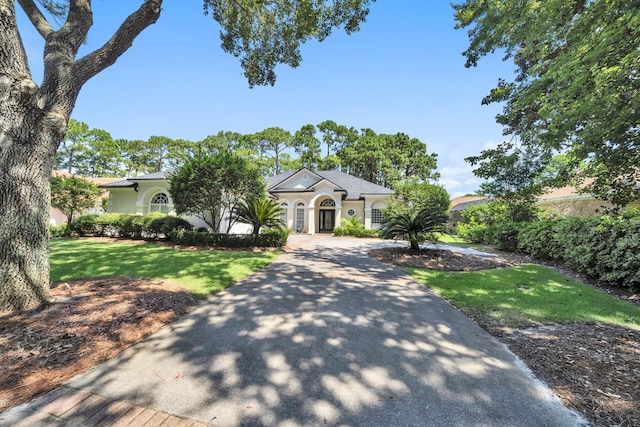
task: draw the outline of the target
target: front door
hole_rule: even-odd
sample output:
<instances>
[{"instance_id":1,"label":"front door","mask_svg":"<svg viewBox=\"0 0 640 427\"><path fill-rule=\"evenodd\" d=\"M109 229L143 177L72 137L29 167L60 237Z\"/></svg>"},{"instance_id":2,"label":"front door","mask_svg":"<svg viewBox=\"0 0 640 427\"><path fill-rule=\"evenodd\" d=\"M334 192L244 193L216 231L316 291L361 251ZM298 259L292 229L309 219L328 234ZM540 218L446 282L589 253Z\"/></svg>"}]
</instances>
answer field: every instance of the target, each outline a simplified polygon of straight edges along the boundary
<instances>
[{"instance_id":1,"label":"front door","mask_svg":"<svg viewBox=\"0 0 640 427\"><path fill-rule=\"evenodd\" d=\"M320 210L319 215L320 213L319 220L319 232L332 232L334 228L335 224L335 210Z\"/></svg>"}]
</instances>

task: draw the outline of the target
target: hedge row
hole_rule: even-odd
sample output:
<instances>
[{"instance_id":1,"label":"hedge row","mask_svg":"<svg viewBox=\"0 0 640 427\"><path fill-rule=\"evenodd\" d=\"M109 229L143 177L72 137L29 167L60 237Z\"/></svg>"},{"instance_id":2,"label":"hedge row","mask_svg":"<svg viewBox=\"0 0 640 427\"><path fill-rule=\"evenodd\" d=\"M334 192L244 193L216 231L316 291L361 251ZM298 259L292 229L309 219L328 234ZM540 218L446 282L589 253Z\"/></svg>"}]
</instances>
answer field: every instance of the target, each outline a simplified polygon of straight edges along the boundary
<instances>
[{"instance_id":1,"label":"hedge row","mask_svg":"<svg viewBox=\"0 0 640 427\"><path fill-rule=\"evenodd\" d=\"M486 233L489 243L500 249L516 251L528 254L537 259L557 261L591 277L612 285L634 289L640 289L640 212L635 211L618 216L606 216L591 218L567 218L515 224L509 223L487 228Z\"/></svg>"},{"instance_id":2,"label":"hedge row","mask_svg":"<svg viewBox=\"0 0 640 427\"><path fill-rule=\"evenodd\" d=\"M108 213L103 215L89 214L83 215L73 220L66 231L68 235L87 236L100 236L133 238L137 239L142 238L149 238L153 239L157 238L168 237L171 231L180 230L190 230L194 227L187 221L177 217L170 216L160 213L152 213L144 216L129 214Z\"/></svg>"},{"instance_id":3,"label":"hedge row","mask_svg":"<svg viewBox=\"0 0 640 427\"><path fill-rule=\"evenodd\" d=\"M289 234L289 232L284 230L265 230L260 234L228 234L195 231L177 230L169 233L169 238L172 242L180 245L193 246L242 248L247 247L281 247L286 245Z\"/></svg>"},{"instance_id":4,"label":"hedge row","mask_svg":"<svg viewBox=\"0 0 640 427\"><path fill-rule=\"evenodd\" d=\"M338 227L337 227L333 229L334 235L338 237L346 236L350 236L362 238L368 238L379 237L379 230L367 230L363 228Z\"/></svg>"}]
</instances>

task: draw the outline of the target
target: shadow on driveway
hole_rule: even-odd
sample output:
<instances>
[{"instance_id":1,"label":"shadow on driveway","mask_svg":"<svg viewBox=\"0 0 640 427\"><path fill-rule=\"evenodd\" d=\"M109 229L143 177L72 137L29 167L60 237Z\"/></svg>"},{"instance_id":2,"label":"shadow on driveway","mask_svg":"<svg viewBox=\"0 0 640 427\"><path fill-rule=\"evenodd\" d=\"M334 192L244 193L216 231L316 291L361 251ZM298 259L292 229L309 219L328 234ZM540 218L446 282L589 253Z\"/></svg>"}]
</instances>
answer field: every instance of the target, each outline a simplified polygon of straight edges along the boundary
<instances>
[{"instance_id":1,"label":"shadow on driveway","mask_svg":"<svg viewBox=\"0 0 640 427\"><path fill-rule=\"evenodd\" d=\"M322 238L282 255L276 262L234 286L214 296L189 315L112 360L71 381L68 386L219 426L349 426L528 426L580 426L580 418L563 407L547 389L530 378L507 349L445 301L398 270L366 257L366 248L371 242L355 242L348 239Z\"/></svg>"}]
</instances>

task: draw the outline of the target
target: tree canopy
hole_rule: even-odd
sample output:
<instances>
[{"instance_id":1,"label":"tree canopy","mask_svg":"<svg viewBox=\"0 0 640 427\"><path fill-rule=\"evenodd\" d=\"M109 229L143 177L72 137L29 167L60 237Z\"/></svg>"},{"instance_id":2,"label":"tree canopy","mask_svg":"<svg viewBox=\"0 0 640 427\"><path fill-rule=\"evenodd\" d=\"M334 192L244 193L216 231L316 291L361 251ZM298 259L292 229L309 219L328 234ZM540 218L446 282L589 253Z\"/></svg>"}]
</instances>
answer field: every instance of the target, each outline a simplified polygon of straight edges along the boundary
<instances>
[{"instance_id":1,"label":"tree canopy","mask_svg":"<svg viewBox=\"0 0 640 427\"><path fill-rule=\"evenodd\" d=\"M565 178L579 181L589 176L595 179L584 189L616 204L623 205L640 196L640 122L638 114L640 110L640 2L624 0L548 0L498 1L470 0L454 6L457 28L468 28L470 44L465 53L467 67L477 66L481 58L496 51L504 53L504 58L513 60L517 73L513 80L500 79L497 86L482 102L504 102L503 112L496 119L503 126L505 134L517 136L518 147L514 149L512 140L499 149L471 159L474 164L504 163L502 155L517 156L521 162L535 153L535 158L548 162L556 153L565 153L572 166ZM483 174L496 178L500 172L496 167L496 174Z\"/></svg>"},{"instance_id":2,"label":"tree canopy","mask_svg":"<svg viewBox=\"0 0 640 427\"><path fill-rule=\"evenodd\" d=\"M255 133L246 135L231 131L222 131L195 142L152 135L148 140L112 140L106 130L90 129L87 124L73 120L63 143L59 148L56 160L56 168L66 168L69 164L72 172L85 176L127 176L180 168L189 158L216 155L223 151L230 151L258 166L264 177L305 167L318 170L339 170L378 184L391 187L403 179L416 178L422 181L437 180L437 154L428 154L426 144L401 132L394 134L378 134L372 129L358 130L327 120L317 125L306 124L292 134L288 131L278 127L271 127ZM322 157L321 140L330 147L329 156Z\"/></svg>"},{"instance_id":3,"label":"tree canopy","mask_svg":"<svg viewBox=\"0 0 640 427\"><path fill-rule=\"evenodd\" d=\"M96 207L101 191L94 183L79 177L73 176L55 176L51 178L51 203L53 207L59 209L67 218L67 226L72 222L74 215L83 211Z\"/></svg>"},{"instance_id":4,"label":"tree canopy","mask_svg":"<svg viewBox=\"0 0 640 427\"><path fill-rule=\"evenodd\" d=\"M265 188L265 184L257 167L246 160L228 151L224 151L216 155L204 157L195 157L186 162L182 167L170 175L169 181L171 194L177 214L194 215L202 219L215 231L221 231L220 227L224 218L228 218L226 233L233 224L233 212L242 199L251 194L262 194Z\"/></svg>"}]
</instances>

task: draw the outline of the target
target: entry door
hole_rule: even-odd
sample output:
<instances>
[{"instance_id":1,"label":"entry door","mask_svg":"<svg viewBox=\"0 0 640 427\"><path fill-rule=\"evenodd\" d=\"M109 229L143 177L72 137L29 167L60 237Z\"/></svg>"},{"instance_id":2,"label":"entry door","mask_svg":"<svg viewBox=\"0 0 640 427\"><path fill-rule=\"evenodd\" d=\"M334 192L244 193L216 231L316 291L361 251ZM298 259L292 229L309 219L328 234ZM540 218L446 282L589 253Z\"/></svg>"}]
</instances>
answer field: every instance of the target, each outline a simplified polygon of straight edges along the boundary
<instances>
[{"instance_id":1,"label":"entry door","mask_svg":"<svg viewBox=\"0 0 640 427\"><path fill-rule=\"evenodd\" d=\"M319 232L332 232L334 228L335 224L335 210L320 210L319 225Z\"/></svg>"}]
</instances>

